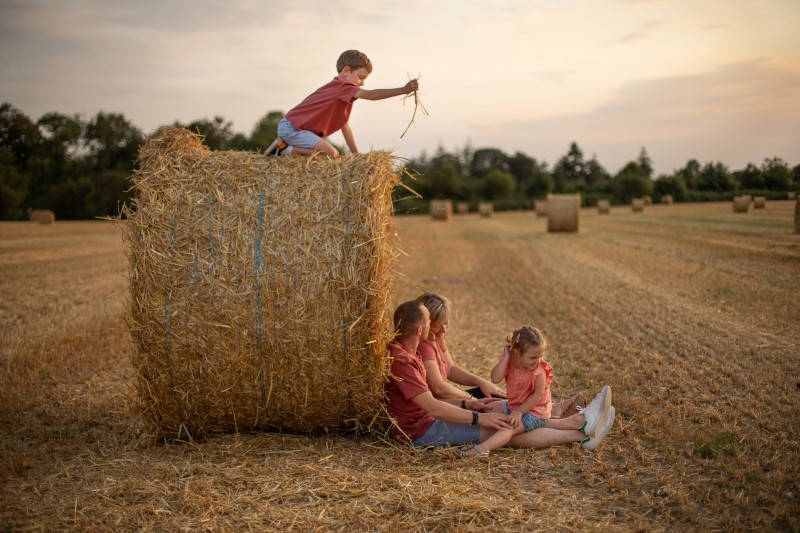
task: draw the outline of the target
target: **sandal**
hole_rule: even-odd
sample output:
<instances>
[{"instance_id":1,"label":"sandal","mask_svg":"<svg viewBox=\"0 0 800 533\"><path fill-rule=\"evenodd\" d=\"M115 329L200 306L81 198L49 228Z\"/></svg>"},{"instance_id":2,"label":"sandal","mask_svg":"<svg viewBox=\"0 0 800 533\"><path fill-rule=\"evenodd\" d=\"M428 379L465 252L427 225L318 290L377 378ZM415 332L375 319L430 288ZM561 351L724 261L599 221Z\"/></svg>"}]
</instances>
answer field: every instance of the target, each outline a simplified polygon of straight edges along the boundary
<instances>
[{"instance_id":1,"label":"sandal","mask_svg":"<svg viewBox=\"0 0 800 533\"><path fill-rule=\"evenodd\" d=\"M478 457L484 457L489 456L489 451L483 449L478 445L471 445L462 447L457 450L457 454L459 458Z\"/></svg>"}]
</instances>

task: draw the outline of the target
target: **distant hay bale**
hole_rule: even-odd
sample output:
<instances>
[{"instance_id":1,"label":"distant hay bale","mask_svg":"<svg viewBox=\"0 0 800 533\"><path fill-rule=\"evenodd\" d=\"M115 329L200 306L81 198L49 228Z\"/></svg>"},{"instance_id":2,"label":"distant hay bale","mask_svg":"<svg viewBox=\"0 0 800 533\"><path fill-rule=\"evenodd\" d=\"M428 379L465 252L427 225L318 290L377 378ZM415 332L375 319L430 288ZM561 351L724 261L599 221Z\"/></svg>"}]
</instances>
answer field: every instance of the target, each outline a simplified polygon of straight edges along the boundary
<instances>
[{"instance_id":1,"label":"distant hay bale","mask_svg":"<svg viewBox=\"0 0 800 533\"><path fill-rule=\"evenodd\" d=\"M797 197L796 192L791 191L787 193L787 199L790 200L795 200Z\"/></svg>"},{"instance_id":2,"label":"distant hay bale","mask_svg":"<svg viewBox=\"0 0 800 533\"><path fill-rule=\"evenodd\" d=\"M749 209L751 198L749 195L745 195L741 196L735 196L733 199L733 212L738 213L742 212L747 213Z\"/></svg>"},{"instance_id":3,"label":"distant hay bale","mask_svg":"<svg viewBox=\"0 0 800 533\"><path fill-rule=\"evenodd\" d=\"M795 200L795 206L794 217L795 229L796 233L800 233L800 198L799 198Z\"/></svg>"},{"instance_id":4,"label":"distant hay bale","mask_svg":"<svg viewBox=\"0 0 800 533\"><path fill-rule=\"evenodd\" d=\"M432 200L430 203L430 211L431 215L434 220L449 220L452 216L453 209L451 200Z\"/></svg>"},{"instance_id":5,"label":"distant hay bale","mask_svg":"<svg viewBox=\"0 0 800 533\"><path fill-rule=\"evenodd\" d=\"M673 196L669 194L667 194L662 196L662 203L667 205L671 205L674 203Z\"/></svg>"},{"instance_id":6,"label":"distant hay bale","mask_svg":"<svg viewBox=\"0 0 800 533\"><path fill-rule=\"evenodd\" d=\"M55 215L52 210L36 209L31 212L30 216L30 220L42 224L54 224L55 220Z\"/></svg>"},{"instance_id":7,"label":"distant hay bale","mask_svg":"<svg viewBox=\"0 0 800 533\"><path fill-rule=\"evenodd\" d=\"M754 196L753 199L753 205L754 209L758 209L765 208L766 204L766 197L764 196Z\"/></svg>"},{"instance_id":8,"label":"distant hay bale","mask_svg":"<svg viewBox=\"0 0 800 533\"><path fill-rule=\"evenodd\" d=\"M467 202L458 202L456 208L456 212L459 214L465 214L469 213L469 203Z\"/></svg>"},{"instance_id":9,"label":"distant hay bale","mask_svg":"<svg viewBox=\"0 0 800 533\"><path fill-rule=\"evenodd\" d=\"M537 218L546 217L547 215L547 200L534 200L534 207L537 217Z\"/></svg>"},{"instance_id":10,"label":"distant hay bale","mask_svg":"<svg viewBox=\"0 0 800 533\"><path fill-rule=\"evenodd\" d=\"M644 202L645 203L643 204L648 206L653 204L652 197L648 195L644 195L642 198Z\"/></svg>"},{"instance_id":11,"label":"distant hay bale","mask_svg":"<svg viewBox=\"0 0 800 533\"><path fill-rule=\"evenodd\" d=\"M132 177L137 195L120 222L129 262L130 286L127 320L134 343L131 360L137 375L136 388L145 419L159 436L202 435L215 432L272 429L301 432L367 428L382 417L383 387L389 371L385 348L392 337L393 266L396 258L391 191L400 180L393 156L386 152L374 152L331 160L324 157L268 157L257 153L207 150L196 135L184 129L160 129L139 151L139 168Z\"/></svg>"},{"instance_id":12,"label":"distant hay bale","mask_svg":"<svg viewBox=\"0 0 800 533\"><path fill-rule=\"evenodd\" d=\"M635 212L643 212L644 208L645 202L644 198L634 198L631 202L632 211Z\"/></svg>"},{"instance_id":13,"label":"distant hay bale","mask_svg":"<svg viewBox=\"0 0 800 533\"><path fill-rule=\"evenodd\" d=\"M598 199L597 203L598 213L603 214L609 214L610 212L610 201L607 199Z\"/></svg>"},{"instance_id":14,"label":"distant hay bale","mask_svg":"<svg viewBox=\"0 0 800 533\"><path fill-rule=\"evenodd\" d=\"M579 228L579 218L581 199L580 194L568 195L559 195L553 194L548 196L547 204L548 222L547 232L577 232Z\"/></svg>"},{"instance_id":15,"label":"distant hay bale","mask_svg":"<svg viewBox=\"0 0 800 533\"><path fill-rule=\"evenodd\" d=\"M493 202L480 202L478 208L479 212L482 217L491 217L494 212Z\"/></svg>"}]
</instances>

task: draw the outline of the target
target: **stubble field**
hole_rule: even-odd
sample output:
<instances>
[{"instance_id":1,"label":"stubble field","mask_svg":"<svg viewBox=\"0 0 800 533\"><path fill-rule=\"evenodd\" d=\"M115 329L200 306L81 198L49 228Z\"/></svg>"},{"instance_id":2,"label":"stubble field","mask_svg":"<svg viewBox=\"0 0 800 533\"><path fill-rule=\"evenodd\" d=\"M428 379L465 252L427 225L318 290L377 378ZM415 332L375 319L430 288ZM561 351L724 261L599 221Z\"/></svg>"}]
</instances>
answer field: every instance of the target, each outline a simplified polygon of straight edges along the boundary
<instances>
[{"instance_id":1,"label":"stubble field","mask_svg":"<svg viewBox=\"0 0 800 533\"><path fill-rule=\"evenodd\" d=\"M498 214L488 219L468 214L443 223L424 216L398 217L396 224L404 252L396 271L396 303L428 290L448 295L456 307L447 339L459 365L487 376L507 330L527 323L541 327L550 342L549 360L556 370L555 396L582 391L592 395L605 383L613 386L617 423L594 454L575 445L543 450L502 450L483 460L456 460L452 449L420 450L391 446L381 440L334 435L304 436L265 433L215 436L201 442L154 443L131 409L130 341L124 326L127 267L118 228L110 222L6 223L0 229L0 529L58 531L288 531L673 531L800 530L800 341L800 235L793 233L793 202L776 202L746 214L734 214L729 203L648 207L639 215L619 206L606 216L584 208L579 234L546 234L546 220L529 213Z\"/></svg>"}]
</instances>

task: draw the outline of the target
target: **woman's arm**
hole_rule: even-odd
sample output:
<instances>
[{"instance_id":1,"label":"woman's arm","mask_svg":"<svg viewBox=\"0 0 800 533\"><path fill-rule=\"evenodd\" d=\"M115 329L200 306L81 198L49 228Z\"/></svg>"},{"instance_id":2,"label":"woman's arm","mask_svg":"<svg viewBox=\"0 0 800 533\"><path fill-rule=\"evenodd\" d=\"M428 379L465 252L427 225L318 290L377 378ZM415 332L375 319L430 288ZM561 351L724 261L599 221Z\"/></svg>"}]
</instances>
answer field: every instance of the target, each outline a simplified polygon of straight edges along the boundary
<instances>
[{"instance_id":1,"label":"woman's arm","mask_svg":"<svg viewBox=\"0 0 800 533\"><path fill-rule=\"evenodd\" d=\"M434 360L424 360L423 363L426 369L426 381L430 390L434 396L439 399L467 399L471 397L467 392L446 382L441 375L437 362Z\"/></svg>"}]
</instances>

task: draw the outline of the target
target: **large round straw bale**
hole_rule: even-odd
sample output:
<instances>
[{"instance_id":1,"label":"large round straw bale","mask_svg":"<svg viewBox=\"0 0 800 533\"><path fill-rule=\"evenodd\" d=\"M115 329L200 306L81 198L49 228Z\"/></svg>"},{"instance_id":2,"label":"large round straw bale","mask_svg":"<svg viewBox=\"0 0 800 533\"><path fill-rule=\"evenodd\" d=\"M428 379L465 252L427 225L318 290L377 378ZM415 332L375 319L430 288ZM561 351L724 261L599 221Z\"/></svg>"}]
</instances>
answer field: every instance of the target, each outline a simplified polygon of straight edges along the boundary
<instances>
[{"instance_id":1,"label":"large round straw bale","mask_svg":"<svg viewBox=\"0 0 800 533\"><path fill-rule=\"evenodd\" d=\"M746 213L748 212L751 199L749 195L742 196L735 196L733 199L733 212L737 213L742 212Z\"/></svg>"},{"instance_id":2,"label":"large round straw bale","mask_svg":"<svg viewBox=\"0 0 800 533\"><path fill-rule=\"evenodd\" d=\"M469 212L469 203L467 202L459 202L457 203L456 212L459 214L468 214Z\"/></svg>"},{"instance_id":3,"label":"large round straw bale","mask_svg":"<svg viewBox=\"0 0 800 533\"><path fill-rule=\"evenodd\" d=\"M766 204L766 197L764 196L754 196L753 199L753 205L754 209L758 209L765 208Z\"/></svg>"},{"instance_id":4,"label":"large round straw bale","mask_svg":"<svg viewBox=\"0 0 800 533\"><path fill-rule=\"evenodd\" d=\"M787 193L787 199L790 200L794 200L798 197L797 196L796 192L792 191L788 192Z\"/></svg>"},{"instance_id":5,"label":"large round straw bale","mask_svg":"<svg viewBox=\"0 0 800 533\"><path fill-rule=\"evenodd\" d=\"M553 194L548 196L547 203L548 223L547 232L577 232L579 227L579 217L581 201L581 197L577 194L569 195L563 195Z\"/></svg>"},{"instance_id":6,"label":"large round straw bale","mask_svg":"<svg viewBox=\"0 0 800 533\"><path fill-rule=\"evenodd\" d=\"M483 217L492 217L494 210L492 202L480 202L478 207L480 215Z\"/></svg>"},{"instance_id":7,"label":"large round straw bale","mask_svg":"<svg viewBox=\"0 0 800 533\"><path fill-rule=\"evenodd\" d=\"M800 233L800 198L795 199L795 206L794 217L795 229L796 233Z\"/></svg>"},{"instance_id":8,"label":"large round straw bale","mask_svg":"<svg viewBox=\"0 0 800 533\"><path fill-rule=\"evenodd\" d=\"M643 204L648 206L653 204L652 197L648 195L644 195L642 198L644 202L645 203Z\"/></svg>"},{"instance_id":9,"label":"large round straw bale","mask_svg":"<svg viewBox=\"0 0 800 533\"><path fill-rule=\"evenodd\" d=\"M55 220L55 215L52 210L39 209L35 209L31 211L30 220L42 224L54 224Z\"/></svg>"},{"instance_id":10,"label":"large round straw bale","mask_svg":"<svg viewBox=\"0 0 800 533\"><path fill-rule=\"evenodd\" d=\"M610 212L610 201L607 199L598 199L597 203L598 213L603 214L609 214Z\"/></svg>"},{"instance_id":11,"label":"large round straw bale","mask_svg":"<svg viewBox=\"0 0 800 533\"><path fill-rule=\"evenodd\" d=\"M644 198L634 198L631 202L632 211L635 212L643 212L644 208L645 202Z\"/></svg>"},{"instance_id":12,"label":"large round straw bale","mask_svg":"<svg viewBox=\"0 0 800 533\"><path fill-rule=\"evenodd\" d=\"M669 194L666 194L662 196L662 203L668 205L672 205L674 202L673 196Z\"/></svg>"},{"instance_id":13,"label":"large round straw bale","mask_svg":"<svg viewBox=\"0 0 800 533\"><path fill-rule=\"evenodd\" d=\"M534 207L537 217L537 218L546 217L547 215L547 200L534 200Z\"/></svg>"},{"instance_id":14,"label":"large round straw bale","mask_svg":"<svg viewBox=\"0 0 800 533\"><path fill-rule=\"evenodd\" d=\"M213 432L276 429L301 432L366 428L381 418L384 384L389 370L385 347L392 337L391 310L393 264L396 258L391 192L399 180L394 158L388 152L374 152L331 160L324 157L268 157L257 153L207 150L195 134L183 129L161 129L151 136L139 152L139 167L132 178L137 193L132 206L124 208L122 226L130 272L129 325L134 343L132 362L137 374L136 387L145 416L159 436L201 435Z\"/></svg>"},{"instance_id":15,"label":"large round straw bale","mask_svg":"<svg viewBox=\"0 0 800 533\"><path fill-rule=\"evenodd\" d=\"M430 209L431 215L434 220L449 220L452 215L452 200L432 200L430 203Z\"/></svg>"}]
</instances>

